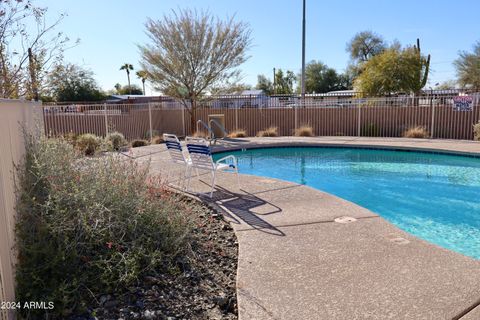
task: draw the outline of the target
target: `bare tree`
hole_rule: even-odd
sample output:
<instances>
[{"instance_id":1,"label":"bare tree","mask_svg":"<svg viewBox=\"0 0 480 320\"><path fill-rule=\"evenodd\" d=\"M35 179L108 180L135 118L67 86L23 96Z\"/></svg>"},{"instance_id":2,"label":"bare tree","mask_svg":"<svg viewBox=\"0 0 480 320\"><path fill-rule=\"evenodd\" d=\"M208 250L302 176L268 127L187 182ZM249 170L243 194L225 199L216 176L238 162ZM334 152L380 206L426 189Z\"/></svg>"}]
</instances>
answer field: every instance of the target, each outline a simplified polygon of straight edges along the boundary
<instances>
[{"instance_id":1,"label":"bare tree","mask_svg":"<svg viewBox=\"0 0 480 320\"><path fill-rule=\"evenodd\" d=\"M232 18L223 21L207 12L201 12L187 9L176 12L174 10L171 16L164 16L162 20L155 20L149 19L146 24L147 33L151 40L150 44L139 46L142 56L142 68L147 71L149 79L156 89L166 94L182 99L191 117L191 126L192 134L195 129L196 118L195 114L197 102L205 93L227 81L238 76L240 72L237 67L247 60L246 52L251 45L250 30L248 25L241 22L237 22Z\"/></svg>"},{"instance_id":2,"label":"bare tree","mask_svg":"<svg viewBox=\"0 0 480 320\"><path fill-rule=\"evenodd\" d=\"M62 32L55 33L54 30L64 18L63 14L59 16L57 20L50 24L46 22L47 9L34 6L31 1L11 0L2 0L0 7L0 97L7 98L16 98L20 97L33 98L38 98L38 92L42 90L43 79L50 68L63 57L63 53L69 40Z\"/></svg>"}]
</instances>

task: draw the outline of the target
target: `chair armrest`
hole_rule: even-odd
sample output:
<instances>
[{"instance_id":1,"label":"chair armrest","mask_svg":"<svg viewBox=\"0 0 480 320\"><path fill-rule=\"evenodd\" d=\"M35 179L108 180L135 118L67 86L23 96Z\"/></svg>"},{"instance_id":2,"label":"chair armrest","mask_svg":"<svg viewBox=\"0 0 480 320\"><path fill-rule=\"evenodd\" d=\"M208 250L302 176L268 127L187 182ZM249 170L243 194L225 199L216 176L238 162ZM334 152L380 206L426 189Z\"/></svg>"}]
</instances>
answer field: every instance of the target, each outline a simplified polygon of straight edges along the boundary
<instances>
[{"instance_id":1,"label":"chair armrest","mask_svg":"<svg viewBox=\"0 0 480 320\"><path fill-rule=\"evenodd\" d=\"M216 165L217 164L224 162L222 163L227 163L227 160L231 160L232 161L235 168L238 168L237 161L236 157L232 155L228 155L228 156L222 158L216 161Z\"/></svg>"}]
</instances>

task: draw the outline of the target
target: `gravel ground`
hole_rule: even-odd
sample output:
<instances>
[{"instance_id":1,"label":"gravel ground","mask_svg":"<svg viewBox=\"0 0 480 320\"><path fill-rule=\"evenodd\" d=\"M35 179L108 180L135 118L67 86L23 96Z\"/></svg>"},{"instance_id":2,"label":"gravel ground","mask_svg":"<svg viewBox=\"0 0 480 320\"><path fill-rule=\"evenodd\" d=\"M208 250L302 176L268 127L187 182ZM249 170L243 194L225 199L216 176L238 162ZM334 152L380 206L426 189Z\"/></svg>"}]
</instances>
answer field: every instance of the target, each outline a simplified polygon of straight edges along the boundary
<instances>
[{"instance_id":1,"label":"gravel ground","mask_svg":"<svg viewBox=\"0 0 480 320\"><path fill-rule=\"evenodd\" d=\"M177 260L177 267L171 268L171 273L164 273L160 276L147 276L139 286L129 288L129 292L119 297L104 295L99 298L100 307L93 310L94 317L86 317L92 319L166 319L170 320L185 319L237 319L236 280L238 245L234 232L228 222L224 221L222 216L202 206L200 210L193 212L193 239L191 247L191 252L184 261ZM85 319L85 317L78 317L75 319Z\"/></svg>"}]
</instances>

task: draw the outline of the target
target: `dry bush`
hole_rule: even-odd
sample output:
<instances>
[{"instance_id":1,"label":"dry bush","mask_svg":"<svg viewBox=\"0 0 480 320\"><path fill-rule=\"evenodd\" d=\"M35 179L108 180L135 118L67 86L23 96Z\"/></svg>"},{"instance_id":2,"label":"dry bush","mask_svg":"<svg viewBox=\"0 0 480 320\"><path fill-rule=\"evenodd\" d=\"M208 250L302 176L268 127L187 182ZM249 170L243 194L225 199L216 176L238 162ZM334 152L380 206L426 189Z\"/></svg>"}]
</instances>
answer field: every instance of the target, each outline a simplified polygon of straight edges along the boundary
<instances>
[{"instance_id":1,"label":"dry bush","mask_svg":"<svg viewBox=\"0 0 480 320\"><path fill-rule=\"evenodd\" d=\"M238 129L229 133L228 136L230 138L242 138L247 137L247 133L245 129Z\"/></svg>"},{"instance_id":2,"label":"dry bush","mask_svg":"<svg viewBox=\"0 0 480 320\"><path fill-rule=\"evenodd\" d=\"M201 131L195 131L195 134L194 132L193 137L200 138L207 138L207 134L205 132Z\"/></svg>"},{"instance_id":3,"label":"dry bush","mask_svg":"<svg viewBox=\"0 0 480 320\"><path fill-rule=\"evenodd\" d=\"M278 135L278 127L272 126L264 130L258 132L257 135L259 137L277 137Z\"/></svg>"},{"instance_id":4,"label":"dry bush","mask_svg":"<svg viewBox=\"0 0 480 320\"><path fill-rule=\"evenodd\" d=\"M479 141L480 141L480 120L477 124L473 125L474 136L474 140Z\"/></svg>"},{"instance_id":5,"label":"dry bush","mask_svg":"<svg viewBox=\"0 0 480 320\"><path fill-rule=\"evenodd\" d=\"M427 138L429 137L429 133L424 126L416 126L414 127L409 128L403 133L403 137L410 138Z\"/></svg>"},{"instance_id":6,"label":"dry bush","mask_svg":"<svg viewBox=\"0 0 480 320\"><path fill-rule=\"evenodd\" d=\"M136 140L133 140L131 143L132 148L134 148L146 146L148 145L148 141L140 139Z\"/></svg>"},{"instance_id":7,"label":"dry bush","mask_svg":"<svg viewBox=\"0 0 480 320\"><path fill-rule=\"evenodd\" d=\"M295 130L294 135L300 137L312 137L314 136L313 129L311 126L307 125L301 125L300 127Z\"/></svg>"},{"instance_id":8,"label":"dry bush","mask_svg":"<svg viewBox=\"0 0 480 320\"><path fill-rule=\"evenodd\" d=\"M154 136L152 140L152 144L160 144L164 142L163 137L161 136L156 135L158 136Z\"/></svg>"}]
</instances>

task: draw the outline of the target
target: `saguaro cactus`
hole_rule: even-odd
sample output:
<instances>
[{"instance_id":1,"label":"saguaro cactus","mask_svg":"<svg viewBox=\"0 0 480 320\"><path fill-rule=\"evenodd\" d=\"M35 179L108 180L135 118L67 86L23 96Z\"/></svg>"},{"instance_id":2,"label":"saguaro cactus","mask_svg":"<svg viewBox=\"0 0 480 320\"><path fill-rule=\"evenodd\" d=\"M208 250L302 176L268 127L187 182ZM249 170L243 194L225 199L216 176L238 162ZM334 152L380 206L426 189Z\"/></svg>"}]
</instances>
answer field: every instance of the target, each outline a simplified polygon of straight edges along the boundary
<instances>
[{"instance_id":1,"label":"saguaro cactus","mask_svg":"<svg viewBox=\"0 0 480 320\"><path fill-rule=\"evenodd\" d=\"M428 54L427 58L423 57L421 54L420 41L418 37L417 39L417 43L416 47L414 44L414 49L417 55L419 61L418 80L417 86L415 89L415 93L417 93L425 86L428 79L430 63L431 56ZM423 74L422 76L422 72L423 70Z\"/></svg>"}]
</instances>

